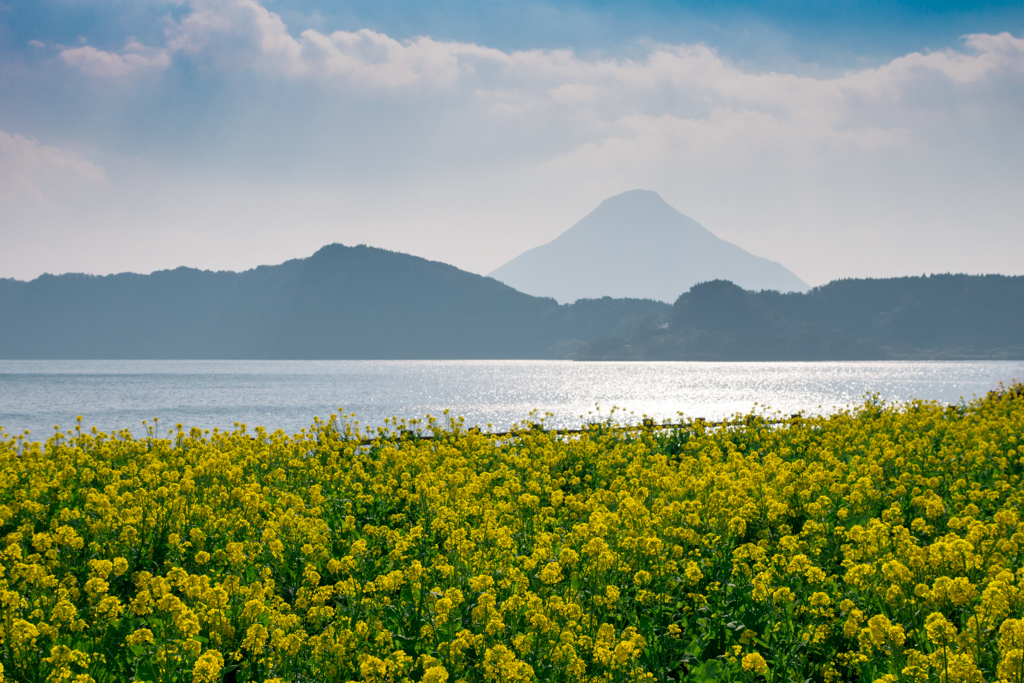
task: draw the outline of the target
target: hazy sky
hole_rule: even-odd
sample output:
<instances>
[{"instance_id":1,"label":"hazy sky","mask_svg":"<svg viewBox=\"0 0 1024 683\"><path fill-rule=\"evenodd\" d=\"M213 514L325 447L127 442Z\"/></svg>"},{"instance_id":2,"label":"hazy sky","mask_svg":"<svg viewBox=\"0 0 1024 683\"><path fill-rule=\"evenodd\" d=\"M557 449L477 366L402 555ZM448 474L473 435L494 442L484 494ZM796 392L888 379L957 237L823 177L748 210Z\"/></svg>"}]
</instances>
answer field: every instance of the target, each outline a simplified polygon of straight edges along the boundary
<instances>
[{"instance_id":1,"label":"hazy sky","mask_svg":"<svg viewBox=\"0 0 1024 683\"><path fill-rule=\"evenodd\" d=\"M783 264L812 285L838 278L949 272L1023 274L1024 239L1024 4L957 2L538 2L420 1L328 3L312 0L0 0L0 277L31 278L45 272L145 272L182 265L236 270L308 255L328 242L364 243L428 257L483 274L563 232L607 197L634 188L650 189L724 239Z\"/></svg>"}]
</instances>

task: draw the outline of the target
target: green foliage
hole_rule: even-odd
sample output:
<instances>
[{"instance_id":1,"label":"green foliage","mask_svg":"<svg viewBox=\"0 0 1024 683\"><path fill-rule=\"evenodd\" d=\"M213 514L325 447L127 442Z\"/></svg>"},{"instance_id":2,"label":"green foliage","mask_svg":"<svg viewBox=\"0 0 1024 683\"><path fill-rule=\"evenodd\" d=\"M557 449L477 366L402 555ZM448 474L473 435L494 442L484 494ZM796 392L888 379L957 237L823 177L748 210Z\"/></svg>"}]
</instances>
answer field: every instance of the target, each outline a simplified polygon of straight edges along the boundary
<instances>
[{"instance_id":1,"label":"green foliage","mask_svg":"<svg viewBox=\"0 0 1024 683\"><path fill-rule=\"evenodd\" d=\"M369 437L334 417L294 436L241 426L231 433L176 429L162 439L153 428L145 438L71 430L43 444L0 438L0 661L8 679L22 681L461 681L879 681L1024 681L1022 466L1023 399L1020 385L966 405L888 405L871 398L852 412L773 423L752 414L715 428L700 421L679 426L593 424L578 434L557 434L530 426L501 437L463 428L462 422L390 423Z\"/></svg>"}]
</instances>

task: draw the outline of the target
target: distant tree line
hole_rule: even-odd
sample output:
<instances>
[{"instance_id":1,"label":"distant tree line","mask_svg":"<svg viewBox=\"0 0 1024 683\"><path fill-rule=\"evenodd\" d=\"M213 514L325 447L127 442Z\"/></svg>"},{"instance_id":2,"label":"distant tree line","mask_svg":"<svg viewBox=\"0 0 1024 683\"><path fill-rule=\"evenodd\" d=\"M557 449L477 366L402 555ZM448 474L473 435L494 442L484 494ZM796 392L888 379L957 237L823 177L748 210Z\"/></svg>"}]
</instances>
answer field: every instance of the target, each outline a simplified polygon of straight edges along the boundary
<instances>
[{"instance_id":1,"label":"distant tree line","mask_svg":"<svg viewBox=\"0 0 1024 683\"><path fill-rule=\"evenodd\" d=\"M579 359L691 360L856 360L908 359L1024 359L1024 277L945 275L883 279L845 279L802 293L752 292L722 280L699 284L679 297L663 321L652 317L642 322L629 336L601 338L580 349Z\"/></svg>"}]
</instances>

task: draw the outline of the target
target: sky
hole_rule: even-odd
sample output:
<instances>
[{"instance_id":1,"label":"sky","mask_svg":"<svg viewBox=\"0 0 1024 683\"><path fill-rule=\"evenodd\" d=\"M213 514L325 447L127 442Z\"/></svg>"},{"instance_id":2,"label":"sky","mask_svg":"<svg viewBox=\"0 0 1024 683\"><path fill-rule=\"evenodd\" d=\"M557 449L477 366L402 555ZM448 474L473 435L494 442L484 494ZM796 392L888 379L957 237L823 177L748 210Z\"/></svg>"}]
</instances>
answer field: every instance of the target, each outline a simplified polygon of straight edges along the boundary
<instances>
[{"instance_id":1,"label":"sky","mask_svg":"<svg viewBox=\"0 0 1024 683\"><path fill-rule=\"evenodd\" d=\"M364 244L411 253L484 275L529 248L549 242L610 196L639 187L653 191L722 238L782 264L813 286L848 277L886 277L946 272L1024 274L1024 4L1018 2L599 2L227 0L0 0L0 277L30 279L47 272L144 272L183 266L237 271L309 255L327 243Z\"/></svg>"}]
</instances>

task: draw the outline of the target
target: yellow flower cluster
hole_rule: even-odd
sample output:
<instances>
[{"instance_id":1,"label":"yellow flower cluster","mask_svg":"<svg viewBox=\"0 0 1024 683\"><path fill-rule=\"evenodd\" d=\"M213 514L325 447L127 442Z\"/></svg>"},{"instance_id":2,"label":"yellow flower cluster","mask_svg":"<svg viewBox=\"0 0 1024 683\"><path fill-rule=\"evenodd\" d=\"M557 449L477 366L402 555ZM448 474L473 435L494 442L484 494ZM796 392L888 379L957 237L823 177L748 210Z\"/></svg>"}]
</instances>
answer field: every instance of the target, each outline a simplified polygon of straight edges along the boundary
<instances>
[{"instance_id":1,"label":"yellow flower cluster","mask_svg":"<svg viewBox=\"0 0 1024 683\"><path fill-rule=\"evenodd\" d=\"M842 414L774 422L752 414L715 428L699 421L671 427L594 424L574 435L529 428L494 436L456 422L390 422L369 436L334 416L294 436L240 426L233 432L175 429L162 439L152 427L143 438L72 429L41 443L0 435L0 680L300 683L345 681L453 683L543 681L573 683L708 680L1024 683L1024 522L1021 518L1024 426L1024 387L1017 385L971 403L886 405L873 398Z\"/></svg>"}]
</instances>

